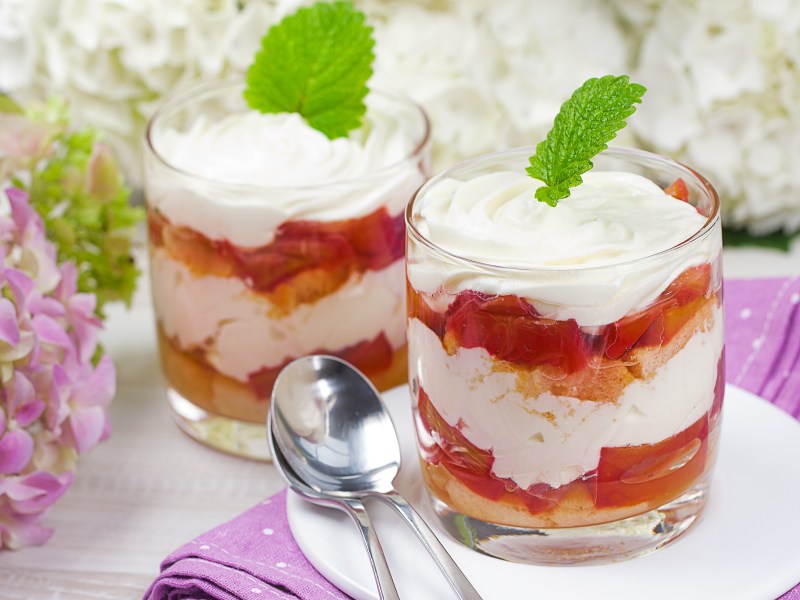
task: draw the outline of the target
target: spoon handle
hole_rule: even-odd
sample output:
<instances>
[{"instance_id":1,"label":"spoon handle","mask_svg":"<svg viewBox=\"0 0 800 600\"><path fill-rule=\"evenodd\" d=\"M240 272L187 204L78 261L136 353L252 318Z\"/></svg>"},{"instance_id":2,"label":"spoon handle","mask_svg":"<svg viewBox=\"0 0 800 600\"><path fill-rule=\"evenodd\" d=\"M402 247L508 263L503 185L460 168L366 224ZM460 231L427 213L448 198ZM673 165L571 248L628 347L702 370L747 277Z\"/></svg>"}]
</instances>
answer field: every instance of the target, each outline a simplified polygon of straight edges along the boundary
<instances>
[{"instance_id":1,"label":"spoon handle","mask_svg":"<svg viewBox=\"0 0 800 600\"><path fill-rule=\"evenodd\" d=\"M362 502L356 499L343 499L342 501L351 516L357 524L368 552L379 595L382 600L400 600L398 593L389 569L387 561L377 536Z\"/></svg>"},{"instance_id":2,"label":"spoon handle","mask_svg":"<svg viewBox=\"0 0 800 600\"><path fill-rule=\"evenodd\" d=\"M421 541L459 598L463 600L483 600L479 594L427 524L412 506L396 490L383 494L376 494L372 497L382 500L397 511Z\"/></svg>"}]
</instances>

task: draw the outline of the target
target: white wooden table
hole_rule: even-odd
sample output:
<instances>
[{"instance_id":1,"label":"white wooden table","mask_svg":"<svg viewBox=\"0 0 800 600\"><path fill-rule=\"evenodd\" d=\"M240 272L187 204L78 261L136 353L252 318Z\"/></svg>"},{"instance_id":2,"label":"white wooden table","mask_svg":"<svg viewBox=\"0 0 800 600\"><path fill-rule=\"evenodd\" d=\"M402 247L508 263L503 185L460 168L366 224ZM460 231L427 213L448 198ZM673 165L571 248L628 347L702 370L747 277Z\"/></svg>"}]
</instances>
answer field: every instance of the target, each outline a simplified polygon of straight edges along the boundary
<instances>
[{"instance_id":1,"label":"white wooden table","mask_svg":"<svg viewBox=\"0 0 800 600\"><path fill-rule=\"evenodd\" d=\"M158 571L160 560L186 541L240 513L283 487L272 465L235 458L209 449L183 435L171 421L163 390L163 380L158 367L147 283L144 278L132 310L114 309L108 318L104 340L115 361L118 372L118 393L111 407L112 437L83 457L73 486L49 513L46 523L57 529L52 539L42 547L0 553L0 600L77 599L139 599ZM724 268L727 277L758 277L800 275L800 243L794 243L792 254L784 255L764 250L726 250Z\"/></svg>"}]
</instances>

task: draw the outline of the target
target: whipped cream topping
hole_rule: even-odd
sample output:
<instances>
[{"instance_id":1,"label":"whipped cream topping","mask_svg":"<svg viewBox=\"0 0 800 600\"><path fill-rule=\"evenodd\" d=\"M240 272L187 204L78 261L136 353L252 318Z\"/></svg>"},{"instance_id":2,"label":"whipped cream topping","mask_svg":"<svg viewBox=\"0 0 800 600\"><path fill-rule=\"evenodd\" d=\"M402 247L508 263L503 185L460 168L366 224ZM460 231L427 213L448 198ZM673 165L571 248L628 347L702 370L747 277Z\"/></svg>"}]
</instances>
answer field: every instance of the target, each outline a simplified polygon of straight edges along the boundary
<instances>
[{"instance_id":1,"label":"whipped cream topping","mask_svg":"<svg viewBox=\"0 0 800 600\"><path fill-rule=\"evenodd\" d=\"M158 149L172 165L195 175L225 183L274 187L289 186L312 186L339 180L354 179L402 160L411 150L400 129L399 123L386 116L373 117L367 128L356 129L351 136L331 140L311 126L297 113L262 114L256 111L230 114L221 120L212 120L200 115L186 132L167 130L158 141Z\"/></svg>"},{"instance_id":2,"label":"whipped cream topping","mask_svg":"<svg viewBox=\"0 0 800 600\"><path fill-rule=\"evenodd\" d=\"M371 340L383 331L393 350L405 345L405 322L396 316L403 313L405 290L396 283L402 281L404 265L400 259L382 270L356 274L337 291L325 296L313 304L300 305L288 315L270 315L271 303L262 296L253 292L238 278L196 274L181 262L173 259L163 249L156 249L151 255L154 304L159 321L166 335L173 339L185 351L202 351L206 359L217 371L241 382L247 382L250 374L264 368L276 367L287 360L323 349L336 351L363 341ZM370 302L354 301L370 297Z\"/></svg>"},{"instance_id":3,"label":"whipped cream topping","mask_svg":"<svg viewBox=\"0 0 800 600\"><path fill-rule=\"evenodd\" d=\"M277 227L285 221L295 219L330 221L364 216L385 205L392 215L399 214L413 193L424 181L424 174L420 172L419 157L411 157L420 140L416 137L419 126L410 122L410 113L370 105L362 127L352 132L349 137L332 140L310 126L298 114L264 114L254 111L231 114L217 121L199 117L186 132L171 129L157 130L152 143L163 159L184 173L166 170L152 157L147 163L148 202L174 224L191 227L213 240L226 239L242 247L257 247L270 242ZM381 177L370 177L380 170Z\"/></svg>"},{"instance_id":4,"label":"whipped cream topping","mask_svg":"<svg viewBox=\"0 0 800 600\"><path fill-rule=\"evenodd\" d=\"M592 171L583 175L584 183L572 189L572 195L553 208L534 199L535 189L543 184L519 172L501 171L466 180L446 179L428 190L413 224L422 236L448 252L470 260L519 270L502 273L426 254L424 258L409 257L409 278L414 289L432 294L444 286L450 294L469 289L491 294L514 294L528 298L542 315L557 319L575 318L583 327L611 323L654 300L676 276L689 267L708 262L719 252L719 237L708 236L658 259L626 264L675 247L699 231L707 221L692 206L669 195L647 178L632 173Z\"/></svg>"},{"instance_id":5,"label":"whipped cream topping","mask_svg":"<svg viewBox=\"0 0 800 600\"><path fill-rule=\"evenodd\" d=\"M515 373L494 369L495 362L484 348L461 348L453 355L448 355L436 334L415 318L409 322L409 359L432 403L448 424L459 429L472 444L494 454L492 472L498 477L511 479L523 489L540 482L558 488L597 468L602 448L656 443L682 431L711 409L723 341L721 309L715 308L711 329L696 334L648 380L635 380L627 386L616 402L597 402L544 393L536 397L526 397L518 391Z\"/></svg>"}]
</instances>

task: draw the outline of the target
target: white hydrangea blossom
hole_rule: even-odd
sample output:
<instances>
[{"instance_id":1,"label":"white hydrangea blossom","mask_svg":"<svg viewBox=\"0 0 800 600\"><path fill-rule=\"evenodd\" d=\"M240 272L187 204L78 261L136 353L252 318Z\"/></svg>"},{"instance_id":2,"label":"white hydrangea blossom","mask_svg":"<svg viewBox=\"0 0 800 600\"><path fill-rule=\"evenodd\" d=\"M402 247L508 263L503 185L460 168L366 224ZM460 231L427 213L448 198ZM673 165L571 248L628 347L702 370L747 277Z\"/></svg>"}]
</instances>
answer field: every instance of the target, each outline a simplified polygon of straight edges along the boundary
<instances>
[{"instance_id":1,"label":"white hydrangea blossom","mask_svg":"<svg viewBox=\"0 0 800 600\"><path fill-rule=\"evenodd\" d=\"M31 10L32 5L27 3L23 0L0 0L0 90L11 90L28 85L32 78L38 56L38 49L33 29L35 19Z\"/></svg>"},{"instance_id":2,"label":"white hydrangea blossom","mask_svg":"<svg viewBox=\"0 0 800 600\"><path fill-rule=\"evenodd\" d=\"M562 102L588 77L625 71L630 50L612 12L599 3L588 0L577 0L572 4L571 19L564 19L563 9L548 0L506 0L490 3L480 0L453 0L435 3L422 1L401 3L388 0L366 0L360 3L376 30L376 66L375 85L401 89L419 101L429 113L433 124L435 167L440 168L480 153L534 143L546 134Z\"/></svg>"},{"instance_id":3,"label":"white hydrangea blossom","mask_svg":"<svg viewBox=\"0 0 800 600\"><path fill-rule=\"evenodd\" d=\"M800 170L794 167L800 159L800 4L791 0L673 0L650 4L649 14L640 11L630 26L641 38L631 75L649 88L645 101L629 125L644 147L688 163L712 181L722 197L724 222L733 227L746 227L756 235L783 229L788 233L800 229ZM625 17L629 2L617 0L619 13Z\"/></svg>"},{"instance_id":4,"label":"white hydrangea blossom","mask_svg":"<svg viewBox=\"0 0 800 600\"><path fill-rule=\"evenodd\" d=\"M377 59L374 86L402 90L421 103L432 117L436 169L482 152L537 142L546 133L560 104L587 77L611 73L627 73L650 89L644 103L616 143L641 145L691 164L710 179L721 192L726 223L759 232L800 229L800 170L790 168L800 157L800 5L795 0L645 0L641 2L576 0L567 4L538 0L406 0L356 0L375 28ZM138 179L142 134L148 118L167 95L196 81L245 71L267 27L308 0L0 0L0 89L23 94L63 94L71 104L75 123L104 129L136 185Z\"/></svg>"},{"instance_id":5,"label":"white hydrangea blossom","mask_svg":"<svg viewBox=\"0 0 800 600\"><path fill-rule=\"evenodd\" d=\"M72 121L77 127L91 125L103 131L134 184L139 183L142 135L148 119L166 96L198 80L219 78L245 70L268 26L294 9L297 3L291 0L203 0L0 0L0 14L13 14L18 24L16 38L28 42L20 53L35 60L35 66L23 77L16 71L12 80L3 77L13 60L0 60L0 88L23 96L60 94L70 103Z\"/></svg>"},{"instance_id":6,"label":"white hydrangea blossom","mask_svg":"<svg viewBox=\"0 0 800 600\"><path fill-rule=\"evenodd\" d=\"M547 130L561 102L585 77L624 70L629 50L611 12L589 0L578 0L573 19L561 19L562 10L546 0L505 0L497 4L476 0L411 1L357 0L375 27L378 57L373 85L403 90L424 105L433 120L436 167L445 167L474 154L537 141ZM165 96L196 81L245 71L267 27L309 0L172 0L5 0L0 0L0 5L14 5L17 15L27 17L28 49L37 66L24 83L16 80L0 87L18 92L63 94L70 103L75 124L91 124L105 131L134 183L138 183L142 133L149 117Z\"/></svg>"}]
</instances>

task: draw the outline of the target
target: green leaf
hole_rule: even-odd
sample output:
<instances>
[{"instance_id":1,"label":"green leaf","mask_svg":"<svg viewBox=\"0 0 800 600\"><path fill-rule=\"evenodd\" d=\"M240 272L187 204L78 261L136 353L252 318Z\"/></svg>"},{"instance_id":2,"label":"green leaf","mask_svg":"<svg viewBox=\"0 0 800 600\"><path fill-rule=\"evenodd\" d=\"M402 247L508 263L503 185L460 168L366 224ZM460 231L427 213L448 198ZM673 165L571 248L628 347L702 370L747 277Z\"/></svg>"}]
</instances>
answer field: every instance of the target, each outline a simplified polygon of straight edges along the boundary
<instances>
[{"instance_id":1,"label":"green leaf","mask_svg":"<svg viewBox=\"0 0 800 600\"><path fill-rule=\"evenodd\" d=\"M468 517L459 514L455 519L454 523L461 542L468 547L473 548L477 548L476 540L478 539L478 535L475 529L471 524Z\"/></svg>"},{"instance_id":2,"label":"green leaf","mask_svg":"<svg viewBox=\"0 0 800 600\"><path fill-rule=\"evenodd\" d=\"M260 49L247 73L244 97L250 107L265 113L296 112L303 116L308 123L331 139L346 136L348 132L360 126L362 117L366 111L364 99L368 92L367 82L372 74L373 46L372 28L366 24L364 15L349 2L321 3L301 9L270 28L262 40Z\"/></svg>"},{"instance_id":3,"label":"green leaf","mask_svg":"<svg viewBox=\"0 0 800 600\"><path fill-rule=\"evenodd\" d=\"M737 229L723 228L723 245L726 247L745 247L747 246L769 248L783 252L789 252L793 238L800 236L800 232L793 234L788 234L783 231L779 231L764 235L757 236L748 232L746 229Z\"/></svg>"},{"instance_id":4,"label":"green leaf","mask_svg":"<svg viewBox=\"0 0 800 600\"><path fill-rule=\"evenodd\" d=\"M5 94L0 93L0 113L15 114L23 114L24 112L21 106L14 101L11 97Z\"/></svg>"},{"instance_id":5,"label":"green leaf","mask_svg":"<svg viewBox=\"0 0 800 600\"><path fill-rule=\"evenodd\" d=\"M526 170L531 177L542 181L547 185L537 189L535 195L538 200L553 206L570 195L570 188L582 183L581 175L593 167L592 158L608 147L607 143L615 137L617 132L625 127L627 117L634 113L646 90L644 86L630 82L628 76L607 76L589 79L563 104L546 139L537 145L535 155L530 158L530 166Z\"/></svg>"},{"instance_id":6,"label":"green leaf","mask_svg":"<svg viewBox=\"0 0 800 600\"><path fill-rule=\"evenodd\" d=\"M93 129L70 131L65 128L57 133L50 151L33 166L25 178L17 178L18 184L29 191L31 203L44 220L48 237L56 244L59 262L71 261L78 267L78 290L97 295L97 313L102 317L104 305L108 302L120 301L130 304L140 272L132 259L133 227L144 218L144 209L129 204L130 190L125 186L115 161L106 147L99 144L98 135ZM56 110L41 114L52 123L62 117Z\"/></svg>"}]
</instances>

